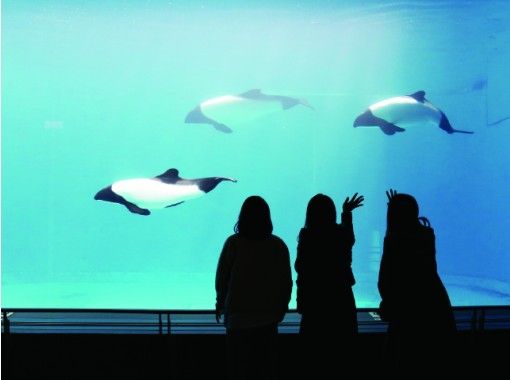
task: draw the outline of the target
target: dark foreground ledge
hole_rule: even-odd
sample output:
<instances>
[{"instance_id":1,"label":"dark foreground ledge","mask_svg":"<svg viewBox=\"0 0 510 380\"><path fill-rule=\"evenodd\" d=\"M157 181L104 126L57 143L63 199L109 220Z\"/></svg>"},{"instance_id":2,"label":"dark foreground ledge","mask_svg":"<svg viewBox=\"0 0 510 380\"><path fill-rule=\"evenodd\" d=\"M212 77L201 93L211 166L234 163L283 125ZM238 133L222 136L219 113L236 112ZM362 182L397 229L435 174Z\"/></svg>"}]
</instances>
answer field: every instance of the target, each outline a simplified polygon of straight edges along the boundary
<instances>
[{"instance_id":1,"label":"dark foreground ledge","mask_svg":"<svg viewBox=\"0 0 510 380\"><path fill-rule=\"evenodd\" d=\"M212 310L195 311L175 310L120 310L2 309L2 379L184 379L225 379L225 341L224 328L216 323ZM454 308L458 329L455 350L452 354L452 360L456 360L459 375L471 375L476 372L509 374L508 367L510 340L510 306L493 307ZM382 361L385 338L386 324L379 319L374 309L359 309L358 316L360 331L358 342L352 349L355 353L357 373L352 377L359 378L377 376L383 365ZM298 370L299 344L298 337L299 315L291 310L280 326L280 333L278 342L280 379L297 379L300 374ZM327 315L324 322L334 327L335 315ZM342 360L339 356L338 367L341 372Z\"/></svg>"}]
</instances>

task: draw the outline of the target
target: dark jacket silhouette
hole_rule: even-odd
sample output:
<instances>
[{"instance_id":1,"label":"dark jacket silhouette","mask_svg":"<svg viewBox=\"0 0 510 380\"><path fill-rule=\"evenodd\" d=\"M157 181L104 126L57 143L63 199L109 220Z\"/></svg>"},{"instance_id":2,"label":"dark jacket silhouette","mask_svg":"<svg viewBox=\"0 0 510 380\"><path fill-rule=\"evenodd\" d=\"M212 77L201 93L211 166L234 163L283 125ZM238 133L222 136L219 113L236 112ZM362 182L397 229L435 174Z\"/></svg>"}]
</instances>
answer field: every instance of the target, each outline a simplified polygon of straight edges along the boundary
<instances>
[{"instance_id":1,"label":"dark jacket silhouette","mask_svg":"<svg viewBox=\"0 0 510 380\"><path fill-rule=\"evenodd\" d=\"M321 319L329 312L340 312L343 317L344 321L348 321L348 326L344 325L338 327L351 331L357 330L354 297L352 293L352 287L356 282L351 268L352 258L352 250L355 240L352 223L352 212L342 213L342 223L325 226L320 229L302 228L300 232L295 267L297 274L297 311L301 314L304 323L307 317ZM307 326L303 324L302 329L306 330ZM314 329L315 325L309 328Z\"/></svg>"},{"instance_id":2,"label":"dark jacket silhouette","mask_svg":"<svg viewBox=\"0 0 510 380\"><path fill-rule=\"evenodd\" d=\"M387 227L379 274L378 287L381 298L380 311L381 317L388 322L388 357L392 364L400 367L415 366L418 362L430 368L439 360L449 360L445 357L445 348L450 345L456 329L452 307L446 290L439 276L437 269L434 231L426 218L419 218L418 204L412 196L390 191L388 204Z\"/></svg>"},{"instance_id":3,"label":"dark jacket silhouette","mask_svg":"<svg viewBox=\"0 0 510 380\"><path fill-rule=\"evenodd\" d=\"M333 201L324 194L316 194L308 204L305 225L300 231L295 264L297 275L297 309L301 316L300 333L302 340L303 365L313 367L303 371L312 371L317 375L330 373L337 363L338 358L353 349L354 337L358 331L355 298L352 290L355 280L351 267L352 257L352 250L355 240L352 221L352 210L362 204L363 196L345 202L340 224L336 224L336 210Z\"/></svg>"},{"instance_id":4,"label":"dark jacket silhouette","mask_svg":"<svg viewBox=\"0 0 510 380\"><path fill-rule=\"evenodd\" d=\"M278 323L282 321L288 308L292 289L292 281L289 251L283 240L272 234L273 229L269 207L263 198L254 195L246 199L241 208L238 221L234 228L235 233L226 239L218 263L215 282L216 292L216 317L218 322L223 314L227 335L227 378L238 380L245 379L268 380L277 378L277 345Z\"/></svg>"}]
</instances>

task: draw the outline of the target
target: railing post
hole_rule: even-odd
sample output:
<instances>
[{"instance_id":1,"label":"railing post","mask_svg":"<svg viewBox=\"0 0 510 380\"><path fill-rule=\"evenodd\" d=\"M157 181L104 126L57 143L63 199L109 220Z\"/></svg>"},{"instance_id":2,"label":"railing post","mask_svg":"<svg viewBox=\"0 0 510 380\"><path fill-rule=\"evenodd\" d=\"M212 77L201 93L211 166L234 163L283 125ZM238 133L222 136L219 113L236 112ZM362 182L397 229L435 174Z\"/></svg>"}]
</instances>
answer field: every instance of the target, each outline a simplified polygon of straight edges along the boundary
<instances>
[{"instance_id":1,"label":"railing post","mask_svg":"<svg viewBox=\"0 0 510 380\"><path fill-rule=\"evenodd\" d=\"M479 332L483 332L485 327L485 317L486 313L485 309L482 309L480 314L481 314L478 320L478 330Z\"/></svg>"},{"instance_id":2,"label":"railing post","mask_svg":"<svg viewBox=\"0 0 510 380\"><path fill-rule=\"evenodd\" d=\"M471 321L471 332L474 333L476 332L477 324L478 315L478 311L476 307L472 309L474 310L473 311Z\"/></svg>"},{"instance_id":3,"label":"railing post","mask_svg":"<svg viewBox=\"0 0 510 380\"><path fill-rule=\"evenodd\" d=\"M5 334L9 334L10 332L10 322L6 311L2 311L2 317L4 324L4 332Z\"/></svg>"},{"instance_id":4,"label":"railing post","mask_svg":"<svg viewBox=\"0 0 510 380\"><path fill-rule=\"evenodd\" d=\"M170 335L171 333L171 322L170 313L167 313L167 334Z\"/></svg>"},{"instance_id":5,"label":"railing post","mask_svg":"<svg viewBox=\"0 0 510 380\"><path fill-rule=\"evenodd\" d=\"M163 332L162 319L162 314L160 313L158 313L158 317L159 323L158 322L159 330L159 331L160 336Z\"/></svg>"}]
</instances>

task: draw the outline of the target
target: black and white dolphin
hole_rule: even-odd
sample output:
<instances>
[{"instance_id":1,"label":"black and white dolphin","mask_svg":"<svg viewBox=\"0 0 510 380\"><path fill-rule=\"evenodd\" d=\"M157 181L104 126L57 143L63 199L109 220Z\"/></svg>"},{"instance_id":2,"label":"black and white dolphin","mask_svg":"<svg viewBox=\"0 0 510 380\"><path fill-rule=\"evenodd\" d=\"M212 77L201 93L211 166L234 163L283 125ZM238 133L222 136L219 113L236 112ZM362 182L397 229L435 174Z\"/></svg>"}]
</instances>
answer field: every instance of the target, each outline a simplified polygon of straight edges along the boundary
<instances>
[{"instance_id":1,"label":"black and white dolphin","mask_svg":"<svg viewBox=\"0 0 510 380\"><path fill-rule=\"evenodd\" d=\"M225 124L231 125L256 119L271 113L291 108L297 105L302 105L313 109L306 100L284 96L263 94L260 89L254 89L238 95L225 95L209 99L202 102L186 115L185 123L204 124L209 124L219 131L226 133L233 133L232 129Z\"/></svg>"},{"instance_id":2,"label":"black and white dolphin","mask_svg":"<svg viewBox=\"0 0 510 380\"><path fill-rule=\"evenodd\" d=\"M184 179L179 177L178 169L172 168L153 178L138 178L122 180L115 182L111 185L102 189L95 195L94 199L122 204L131 212L142 215L150 215L150 210L165 208L175 206L182 203L187 200L199 197L213 190L220 182L225 181L238 182L234 179L221 177L212 177L193 179Z\"/></svg>"},{"instance_id":3,"label":"black and white dolphin","mask_svg":"<svg viewBox=\"0 0 510 380\"><path fill-rule=\"evenodd\" d=\"M446 116L441 110L425 99L425 91L419 91L410 95L393 97L383 100L372 105L362 114L356 118L353 125L354 127L371 126L378 126L386 135L392 135L396 133L405 131L406 130L396 124L420 124L431 123L438 126L449 134L456 133L463 133L472 134L473 132L454 129Z\"/></svg>"}]
</instances>

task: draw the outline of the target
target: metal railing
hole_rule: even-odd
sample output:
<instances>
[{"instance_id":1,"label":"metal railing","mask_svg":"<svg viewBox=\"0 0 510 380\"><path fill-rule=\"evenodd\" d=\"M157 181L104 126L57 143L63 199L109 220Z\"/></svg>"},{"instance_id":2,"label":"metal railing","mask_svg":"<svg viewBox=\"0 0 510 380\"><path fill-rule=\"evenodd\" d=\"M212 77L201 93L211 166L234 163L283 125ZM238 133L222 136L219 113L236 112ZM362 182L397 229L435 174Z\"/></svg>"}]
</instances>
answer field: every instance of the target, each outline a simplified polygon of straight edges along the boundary
<instances>
[{"instance_id":1,"label":"metal railing","mask_svg":"<svg viewBox=\"0 0 510 380\"><path fill-rule=\"evenodd\" d=\"M2 308L1 312L2 320L2 333L8 334L15 333L45 332L74 333L109 333L113 332L122 333L167 334L180 333L224 333L224 325L216 323L214 310L177 310L101 309L17 308ZM510 329L510 305L505 306L488 306L454 307L456 322L459 330L483 331L487 329ZM384 332L387 324L378 317L378 308L358 308L358 321L360 332ZM300 318L295 310L289 310L285 318L280 324L280 331L287 333L296 333L299 327ZM334 315L330 322L334 325Z\"/></svg>"}]
</instances>

